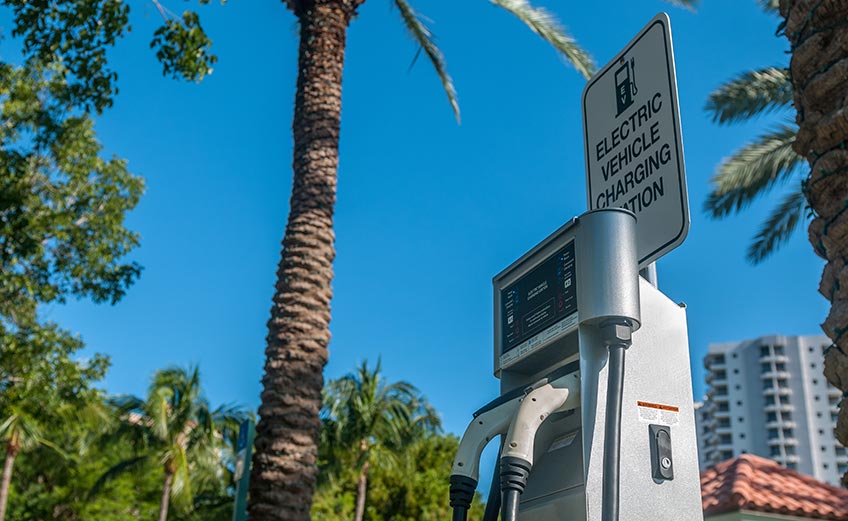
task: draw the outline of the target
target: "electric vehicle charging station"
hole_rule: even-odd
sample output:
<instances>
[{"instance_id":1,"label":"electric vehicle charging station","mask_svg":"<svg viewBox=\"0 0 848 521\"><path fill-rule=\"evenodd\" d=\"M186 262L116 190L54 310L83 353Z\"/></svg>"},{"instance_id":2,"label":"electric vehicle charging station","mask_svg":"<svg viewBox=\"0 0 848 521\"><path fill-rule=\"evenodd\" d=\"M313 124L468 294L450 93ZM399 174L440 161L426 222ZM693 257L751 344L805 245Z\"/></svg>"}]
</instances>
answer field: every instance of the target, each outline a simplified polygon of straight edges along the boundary
<instances>
[{"instance_id":1,"label":"electric vehicle charging station","mask_svg":"<svg viewBox=\"0 0 848 521\"><path fill-rule=\"evenodd\" d=\"M644 208L603 207L577 216L494 277L494 375L500 379L501 395L476 412L461 441L451 474L451 502L455 521L463 521L479 480L479 458L484 447L495 438L502 439L497 470L484 521L496 521L499 509L502 521L703 521L685 306L672 301L638 273L640 269L682 242L688 230L688 201L682 201L684 231L669 227L676 236L653 237L638 225ZM665 22L666 49L670 52L668 17L661 13L596 77L609 73L612 92L622 93L621 78L632 78L635 65L623 56L660 22ZM614 117L626 117L629 106L639 101L635 90L618 98ZM681 169L679 194L685 199L685 179ZM629 76L622 76L620 63L628 64ZM682 169L682 150L678 144L677 155ZM676 109L676 86L671 83L674 104Z\"/></svg>"}]
</instances>

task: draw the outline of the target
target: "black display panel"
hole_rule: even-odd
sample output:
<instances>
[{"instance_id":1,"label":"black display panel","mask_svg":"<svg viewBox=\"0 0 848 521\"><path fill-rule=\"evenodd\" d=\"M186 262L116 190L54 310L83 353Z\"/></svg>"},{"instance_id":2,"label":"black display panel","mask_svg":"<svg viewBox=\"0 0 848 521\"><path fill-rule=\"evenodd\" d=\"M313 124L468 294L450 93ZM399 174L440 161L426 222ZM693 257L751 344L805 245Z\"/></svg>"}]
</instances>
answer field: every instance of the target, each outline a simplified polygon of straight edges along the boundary
<instances>
[{"instance_id":1,"label":"black display panel","mask_svg":"<svg viewBox=\"0 0 848 521\"><path fill-rule=\"evenodd\" d=\"M501 291L502 355L529 338L577 311L575 248L573 240L523 277Z\"/></svg>"}]
</instances>

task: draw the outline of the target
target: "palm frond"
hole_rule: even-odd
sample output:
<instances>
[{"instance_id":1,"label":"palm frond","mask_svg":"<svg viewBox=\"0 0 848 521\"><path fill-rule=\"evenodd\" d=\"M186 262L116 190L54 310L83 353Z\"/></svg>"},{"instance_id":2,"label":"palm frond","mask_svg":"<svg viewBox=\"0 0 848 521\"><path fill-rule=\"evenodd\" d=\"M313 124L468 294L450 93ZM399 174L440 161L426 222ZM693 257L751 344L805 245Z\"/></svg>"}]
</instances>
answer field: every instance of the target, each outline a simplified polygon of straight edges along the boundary
<instances>
[{"instance_id":1,"label":"palm frond","mask_svg":"<svg viewBox=\"0 0 848 521\"><path fill-rule=\"evenodd\" d=\"M806 204L805 198L800 188L796 191L788 194L784 199L773 211L767 220L763 223L759 232L747 252L747 260L753 264L759 264L773 253L788 240L801 220Z\"/></svg>"},{"instance_id":2,"label":"palm frond","mask_svg":"<svg viewBox=\"0 0 848 521\"><path fill-rule=\"evenodd\" d=\"M714 190L709 194L704 206L705 211L713 218L722 218L732 212L737 212L746 207L756 198L771 188L778 181L787 179L804 160L792 148L797 129L789 126L781 126L750 143L730 157L722 161L716 174L711 181Z\"/></svg>"},{"instance_id":3,"label":"palm frond","mask_svg":"<svg viewBox=\"0 0 848 521\"><path fill-rule=\"evenodd\" d=\"M666 2L677 7L681 7L694 12L696 7L699 2L698 0L666 0Z\"/></svg>"},{"instance_id":4,"label":"palm frond","mask_svg":"<svg viewBox=\"0 0 848 521\"><path fill-rule=\"evenodd\" d=\"M572 64L582 76L588 79L596 72L596 66L590 54L579 46L574 38L567 33L554 15L542 8L532 6L527 0L489 0L494 4L510 12L530 28L534 32L548 42Z\"/></svg>"},{"instance_id":5,"label":"palm frond","mask_svg":"<svg viewBox=\"0 0 848 521\"><path fill-rule=\"evenodd\" d=\"M759 3L763 10L770 13L779 13L779 0L759 0Z\"/></svg>"},{"instance_id":6,"label":"palm frond","mask_svg":"<svg viewBox=\"0 0 848 521\"><path fill-rule=\"evenodd\" d=\"M428 57L433 65L445 91L458 123L460 119L460 111L457 98L457 94L452 79L447 71L445 57L435 42L431 31L424 23L421 16L404 0L395 0L395 4L410 35Z\"/></svg>"},{"instance_id":7,"label":"palm frond","mask_svg":"<svg viewBox=\"0 0 848 521\"><path fill-rule=\"evenodd\" d=\"M143 455L124 460L120 462L109 469L105 473L99 477L90 490L87 497L91 499L102 491L103 487L111 481L119 477L125 473L137 468L148 460L148 455Z\"/></svg>"},{"instance_id":8,"label":"palm frond","mask_svg":"<svg viewBox=\"0 0 848 521\"><path fill-rule=\"evenodd\" d=\"M760 70L750 71L740 74L711 93L704 109L713 115L713 121L720 123L729 123L742 121L757 115L790 105L793 101L793 92L788 70L784 68L770 67Z\"/></svg>"}]
</instances>

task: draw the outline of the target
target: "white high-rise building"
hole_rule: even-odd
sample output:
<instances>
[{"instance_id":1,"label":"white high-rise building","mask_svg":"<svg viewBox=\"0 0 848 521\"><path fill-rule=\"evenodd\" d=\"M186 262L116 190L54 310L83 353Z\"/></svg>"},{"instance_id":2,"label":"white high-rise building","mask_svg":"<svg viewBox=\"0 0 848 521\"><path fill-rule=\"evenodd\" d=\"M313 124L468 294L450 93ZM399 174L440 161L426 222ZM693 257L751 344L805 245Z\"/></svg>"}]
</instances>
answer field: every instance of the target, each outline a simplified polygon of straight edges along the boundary
<instances>
[{"instance_id":1,"label":"white high-rise building","mask_svg":"<svg viewBox=\"0 0 848 521\"><path fill-rule=\"evenodd\" d=\"M848 471L848 453L835 439L834 432L841 396L840 391L828 384L822 373L824 351L832 344L825 335L813 336L767 336L740 342L710 345L704 360L708 390L703 403L696 407L700 465L702 470L716 463L746 453L762 456L831 484L838 485L840 476Z\"/></svg>"}]
</instances>

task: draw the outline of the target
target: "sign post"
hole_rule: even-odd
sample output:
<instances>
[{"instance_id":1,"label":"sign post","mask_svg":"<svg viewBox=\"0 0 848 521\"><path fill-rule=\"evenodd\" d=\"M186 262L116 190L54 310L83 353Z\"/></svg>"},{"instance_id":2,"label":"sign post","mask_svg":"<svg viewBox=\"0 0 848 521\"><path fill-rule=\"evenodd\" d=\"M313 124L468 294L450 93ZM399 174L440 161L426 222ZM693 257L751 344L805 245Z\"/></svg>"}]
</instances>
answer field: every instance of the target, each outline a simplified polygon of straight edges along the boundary
<instances>
[{"instance_id":1,"label":"sign post","mask_svg":"<svg viewBox=\"0 0 848 521\"><path fill-rule=\"evenodd\" d=\"M590 210L616 207L625 208L637 215L637 243L639 267L644 268L683 242L688 232L690 222L674 61L669 19L665 13L660 13L649 22L622 51L590 80L583 92L583 108L588 204Z\"/></svg>"},{"instance_id":2,"label":"sign post","mask_svg":"<svg viewBox=\"0 0 848 521\"><path fill-rule=\"evenodd\" d=\"M255 431L254 419L248 419L243 421L240 425L236 450L236 458L234 474L234 480L236 484L236 491L232 521L243 521L247 520L246 506L249 483L251 455Z\"/></svg>"}]
</instances>

